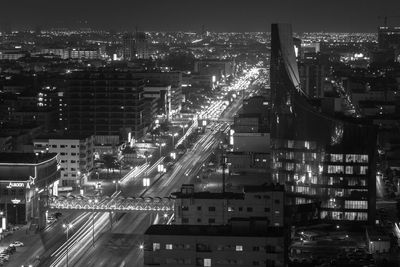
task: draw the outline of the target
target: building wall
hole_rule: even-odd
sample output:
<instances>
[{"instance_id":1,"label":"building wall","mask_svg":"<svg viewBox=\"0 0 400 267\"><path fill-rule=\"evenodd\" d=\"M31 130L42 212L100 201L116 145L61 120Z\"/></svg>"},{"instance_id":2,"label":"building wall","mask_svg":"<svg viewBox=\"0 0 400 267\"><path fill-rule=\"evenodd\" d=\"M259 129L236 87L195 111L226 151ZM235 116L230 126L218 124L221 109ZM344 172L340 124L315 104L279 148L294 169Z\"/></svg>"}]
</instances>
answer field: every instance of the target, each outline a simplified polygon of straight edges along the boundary
<instances>
[{"instance_id":1,"label":"building wall","mask_svg":"<svg viewBox=\"0 0 400 267\"><path fill-rule=\"evenodd\" d=\"M93 141L93 136L85 139L58 139L36 140L34 142L34 153L56 153L59 155L61 175L60 183L59 185L63 187L77 187L81 185L82 176L88 173L93 167L93 152L94 148Z\"/></svg>"},{"instance_id":2,"label":"building wall","mask_svg":"<svg viewBox=\"0 0 400 267\"><path fill-rule=\"evenodd\" d=\"M72 74L70 79L68 88L65 95L67 105L68 115L67 121L68 125L67 129L73 134L86 135L118 135L124 140L128 140L128 134L130 131L136 140L144 135L144 123L143 119L144 107L144 100L143 96L144 80L135 78L131 73L112 73L90 72Z\"/></svg>"},{"instance_id":3,"label":"building wall","mask_svg":"<svg viewBox=\"0 0 400 267\"><path fill-rule=\"evenodd\" d=\"M175 201L175 224L208 225L226 225L231 218L268 217L271 226L283 226L284 216L284 195L283 191L270 191L268 192L259 192L245 193L242 199L240 198L194 198L177 198Z\"/></svg>"},{"instance_id":4,"label":"building wall","mask_svg":"<svg viewBox=\"0 0 400 267\"><path fill-rule=\"evenodd\" d=\"M144 258L144 266L152 266L156 265L161 267L166 266L176 267L191 266L202 266L206 267L213 266L235 266L237 265L245 267L256 266L284 266L284 244L283 237L241 236L193 236L175 235L174 234L161 236L153 235L146 235Z\"/></svg>"},{"instance_id":5,"label":"building wall","mask_svg":"<svg viewBox=\"0 0 400 267\"><path fill-rule=\"evenodd\" d=\"M233 151L261 153L268 153L270 150L270 134L268 133L234 133L233 136L234 143L233 144Z\"/></svg>"}]
</instances>

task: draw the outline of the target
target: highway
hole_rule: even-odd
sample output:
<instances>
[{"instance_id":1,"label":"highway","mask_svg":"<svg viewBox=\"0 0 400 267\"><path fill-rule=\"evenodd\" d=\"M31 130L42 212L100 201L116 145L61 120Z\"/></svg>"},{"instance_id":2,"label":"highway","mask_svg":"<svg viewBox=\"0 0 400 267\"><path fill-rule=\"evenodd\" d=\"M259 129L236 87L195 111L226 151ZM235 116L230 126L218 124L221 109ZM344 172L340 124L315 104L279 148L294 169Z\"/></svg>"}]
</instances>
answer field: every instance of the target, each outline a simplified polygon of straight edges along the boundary
<instances>
[{"instance_id":1,"label":"highway","mask_svg":"<svg viewBox=\"0 0 400 267\"><path fill-rule=\"evenodd\" d=\"M143 262L143 252L141 246L143 243L143 234L148 227L153 223L166 223L163 214L152 215L139 212L135 213L124 214L120 220L114 224L112 230L102 235L96 242L95 247L90 246L89 230L83 236L86 241L82 241L85 246L75 246L71 251L73 256L70 260L71 266L108 266L112 267L135 266L142 266ZM213 116L217 116L222 122L212 122L212 131L208 131L197 140L191 149L190 149L176 162L170 170L159 179L145 192L144 196L155 197L165 197L180 189L181 185L187 183L194 183L195 177L201 168L203 164L218 145L220 140L221 134L218 130L226 125L225 121L231 121L233 117L239 110L242 104L243 96L241 96L231 105L226 110L222 110L218 113L213 112ZM133 191L140 192L140 185L140 179L137 179L130 184L121 186L121 191L131 196ZM107 224L107 220L97 222ZM62 264L54 264L51 266L62 266ZM58 261L65 264L65 259ZM103 225L103 230L108 227ZM221 105L217 101L215 105Z\"/></svg>"},{"instance_id":2,"label":"highway","mask_svg":"<svg viewBox=\"0 0 400 267\"><path fill-rule=\"evenodd\" d=\"M135 213L126 214L113 226L113 230L106 233L97 241L94 248L90 248L86 252L83 250L75 252L74 257L70 262L75 266L142 266L142 251L139 245L143 243L143 234L148 227L153 223L165 221L163 214L151 215L139 212ZM192 182L196 174L203 163L217 146L219 141L217 132L208 132L197 141L194 146L198 149L193 149L184 154L168 173L167 173L150 188L145 194L145 196L168 196L173 192L179 189L182 184Z\"/></svg>"},{"instance_id":3,"label":"highway","mask_svg":"<svg viewBox=\"0 0 400 267\"><path fill-rule=\"evenodd\" d=\"M71 212L44 232L40 234L40 238L35 245L30 246L25 252L24 257L19 259L15 266L31 264L36 255L40 255L41 260L40 265L36 262L33 266L67 266L67 250L69 266L141 266L143 261L141 245L143 241L143 234L151 223L165 223L167 219L163 214L146 214L142 212L113 216L118 219L111 227L110 222L110 213L95 213L94 220L90 212L81 213ZM141 169L115 186L111 184L104 184L104 193L109 195L113 192L126 196L137 196L141 195L153 197L161 197L168 196L173 192L179 190L181 185L185 183L193 183L196 176L203 164L218 145L221 137L220 129L226 128L227 122L231 122L233 117L241 107L243 96L239 95L235 102L226 109L219 108L221 102L214 102L219 107L215 110L211 105L212 119L220 120L212 123L211 130L202 135L193 145L172 167L168 172L161 176L157 174L147 174ZM151 177L160 178L149 188L144 188L142 182L143 177ZM71 221L73 226L69 232L69 238L66 242L66 230L61 226L64 221ZM245 80L251 80L247 75ZM149 168L145 165L144 170ZM96 244L93 246L93 239Z\"/></svg>"}]
</instances>

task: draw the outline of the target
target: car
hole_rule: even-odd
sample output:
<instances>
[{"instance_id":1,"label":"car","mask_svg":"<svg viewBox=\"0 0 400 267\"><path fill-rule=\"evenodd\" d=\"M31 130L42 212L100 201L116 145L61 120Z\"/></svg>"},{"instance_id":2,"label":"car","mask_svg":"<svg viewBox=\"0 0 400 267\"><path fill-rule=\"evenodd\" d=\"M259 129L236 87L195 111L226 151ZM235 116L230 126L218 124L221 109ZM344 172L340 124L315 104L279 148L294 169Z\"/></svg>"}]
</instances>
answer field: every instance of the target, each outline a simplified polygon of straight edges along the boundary
<instances>
[{"instance_id":1,"label":"car","mask_svg":"<svg viewBox=\"0 0 400 267\"><path fill-rule=\"evenodd\" d=\"M15 247L20 247L24 246L24 243L23 243L19 241L14 241L14 242L9 245L11 245Z\"/></svg>"}]
</instances>

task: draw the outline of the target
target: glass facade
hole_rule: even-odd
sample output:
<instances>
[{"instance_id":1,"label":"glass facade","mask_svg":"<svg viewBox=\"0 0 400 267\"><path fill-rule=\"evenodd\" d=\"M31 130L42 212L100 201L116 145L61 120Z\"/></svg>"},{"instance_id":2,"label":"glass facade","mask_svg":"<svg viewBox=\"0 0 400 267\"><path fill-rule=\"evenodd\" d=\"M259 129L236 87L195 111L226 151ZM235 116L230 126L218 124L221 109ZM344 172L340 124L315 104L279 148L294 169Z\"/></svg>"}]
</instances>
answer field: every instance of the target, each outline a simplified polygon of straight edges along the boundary
<instances>
[{"instance_id":1,"label":"glass facade","mask_svg":"<svg viewBox=\"0 0 400 267\"><path fill-rule=\"evenodd\" d=\"M294 48L291 26L287 24L273 24L271 32L271 99L272 107L271 129L272 147L273 179L281 184L285 184L288 198L288 204L294 205L298 204L317 203L319 207L319 219L334 220L353 220L374 222L375 209L375 157L377 134L377 130L372 124L351 118L339 118L322 113L313 106L301 88Z\"/></svg>"}]
</instances>

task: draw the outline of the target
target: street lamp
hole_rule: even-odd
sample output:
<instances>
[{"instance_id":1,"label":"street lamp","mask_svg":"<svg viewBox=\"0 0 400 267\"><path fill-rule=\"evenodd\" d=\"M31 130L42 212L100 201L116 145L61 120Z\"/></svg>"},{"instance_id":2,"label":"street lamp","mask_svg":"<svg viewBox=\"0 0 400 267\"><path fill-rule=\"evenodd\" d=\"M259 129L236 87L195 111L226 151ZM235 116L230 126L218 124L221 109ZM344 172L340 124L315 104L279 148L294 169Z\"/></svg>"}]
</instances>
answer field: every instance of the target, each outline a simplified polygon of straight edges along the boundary
<instances>
[{"instance_id":1,"label":"street lamp","mask_svg":"<svg viewBox=\"0 0 400 267\"><path fill-rule=\"evenodd\" d=\"M184 129L189 126L186 124L184 125L180 125L180 126L182 129L182 135L184 135Z\"/></svg>"},{"instance_id":2,"label":"street lamp","mask_svg":"<svg viewBox=\"0 0 400 267\"><path fill-rule=\"evenodd\" d=\"M94 248L95 244L95 239L94 241L95 237L94 220L95 214L94 210L95 208L95 204L99 203L98 202L98 199L96 199L93 201L94 203L92 207L93 211L92 212L92 244ZM89 201L90 205L92 202L92 201L90 198Z\"/></svg>"},{"instance_id":3,"label":"street lamp","mask_svg":"<svg viewBox=\"0 0 400 267\"><path fill-rule=\"evenodd\" d=\"M172 144L173 148L175 145L175 141L174 140L177 135L178 137L178 133L173 133L175 134L170 134L172 137Z\"/></svg>"},{"instance_id":4,"label":"street lamp","mask_svg":"<svg viewBox=\"0 0 400 267\"><path fill-rule=\"evenodd\" d=\"M119 191L118 190L118 184L121 182L117 180L113 180L113 182L115 185L115 192Z\"/></svg>"},{"instance_id":5,"label":"street lamp","mask_svg":"<svg viewBox=\"0 0 400 267\"><path fill-rule=\"evenodd\" d=\"M159 151L160 157L161 159L162 147L163 147L167 144L164 143L157 144L159 145Z\"/></svg>"},{"instance_id":6,"label":"street lamp","mask_svg":"<svg viewBox=\"0 0 400 267\"><path fill-rule=\"evenodd\" d=\"M73 227L72 223L65 223L61 226L66 229L67 245L67 250L66 254L67 258L67 267L69 266L69 248L68 244L69 236L69 230Z\"/></svg>"}]
</instances>

